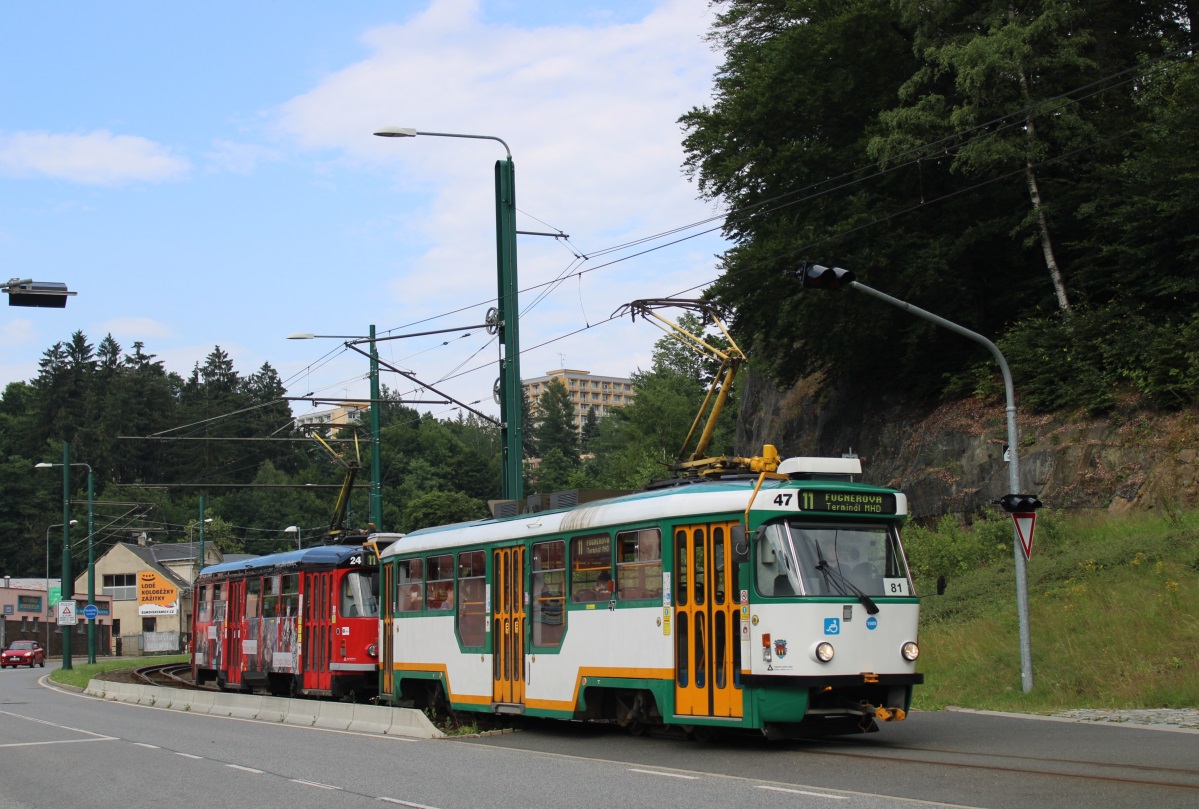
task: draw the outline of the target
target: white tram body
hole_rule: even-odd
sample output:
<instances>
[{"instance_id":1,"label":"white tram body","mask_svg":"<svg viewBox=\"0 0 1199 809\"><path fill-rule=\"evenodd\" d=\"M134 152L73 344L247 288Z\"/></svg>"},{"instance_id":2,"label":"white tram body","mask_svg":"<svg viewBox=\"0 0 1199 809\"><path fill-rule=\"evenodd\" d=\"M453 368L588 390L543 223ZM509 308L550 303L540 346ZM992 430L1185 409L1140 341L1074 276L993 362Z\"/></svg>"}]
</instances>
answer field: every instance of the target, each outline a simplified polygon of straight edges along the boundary
<instances>
[{"instance_id":1,"label":"white tram body","mask_svg":"<svg viewBox=\"0 0 1199 809\"><path fill-rule=\"evenodd\" d=\"M398 704L442 705L453 710L614 721L626 726L675 725L699 731L714 727L759 730L775 737L877 730L875 721L905 718L913 686L923 681L916 671L918 606L898 533L908 507L903 493L852 482L846 459L790 459L772 476L692 482L549 511L427 529L404 535L376 535L391 542L382 555L382 696Z\"/></svg>"}]
</instances>

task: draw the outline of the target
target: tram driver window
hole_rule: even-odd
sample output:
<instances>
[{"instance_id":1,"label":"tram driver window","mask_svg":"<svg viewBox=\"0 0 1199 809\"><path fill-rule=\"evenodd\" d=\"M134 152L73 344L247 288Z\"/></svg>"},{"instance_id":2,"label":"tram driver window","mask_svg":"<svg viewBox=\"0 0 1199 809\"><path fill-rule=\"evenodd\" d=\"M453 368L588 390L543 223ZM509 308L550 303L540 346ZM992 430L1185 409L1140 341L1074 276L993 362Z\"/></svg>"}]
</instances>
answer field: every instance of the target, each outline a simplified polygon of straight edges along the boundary
<instances>
[{"instance_id":1,"label":"tram driver window","mask_svg":"<svg viewBox=\"0 0 1199 809\"><path fill-rule=\"evenodd\" d=\"M757 543L754 568L756 589L763 595L770 597L784 597L795 596L801 592L799 577L791 561L791 555L787 549L787 536L781 523L771 523L762 531Z\"/></svg>"},{"instance_id":2,"label":"tram driver window","mask_svg":"<svg viewBox=\"0 0 1199 809\"><path fill-rule=\"evenodd\" d=\"M571 540L572 585L572 600L577 603L607 601L612 598L611 553L611 538L607 533L582 537L576 537Z\"/></svg>"},{"instance_id":3,"label":"tram driver window","mask_svg":"<svg viewBox=\"0 0 1199 809\"><path fill-rule=\"evenodd\" d=\"M401 613L421 612L423 600L423 586L424 574L423 561L419 558L402 560L397 563L397 581L399 598L397 607L397 611Z\"/></svg>"}]
</instances>

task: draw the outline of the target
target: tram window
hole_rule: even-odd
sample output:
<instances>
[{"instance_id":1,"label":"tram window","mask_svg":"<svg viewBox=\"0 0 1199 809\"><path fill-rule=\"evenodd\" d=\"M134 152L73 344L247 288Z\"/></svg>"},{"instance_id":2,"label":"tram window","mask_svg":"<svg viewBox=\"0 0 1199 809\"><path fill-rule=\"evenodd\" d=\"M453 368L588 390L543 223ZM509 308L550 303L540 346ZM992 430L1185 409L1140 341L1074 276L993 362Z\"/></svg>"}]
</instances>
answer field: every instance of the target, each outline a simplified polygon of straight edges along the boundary
<instances>
[{"instance_id":1,"label":"tram window","mask_svg":"<svg viewBox=\"0 0 1199 809\"><path fill-rule=\"evenodd\" d=\"M631 600L651 598L660 599L662 595L661 535L659 529L651 528L618 533L616 538L617 550L617 593L620 600Z\"/></svg>"},{"instance_id":2,"label":"tram window","mask_svg":"<svg viewBox=\"0 0 1199 809\"><path fill-rule=\"evenodd\" d=\"M572 581L572 601L581 602L607 601L612 597L611 562L611 538L607 533L581 537L576 537L571 540Z\"/></svg>"},{"instance_id":3,"label":"tram window","mask_svg":"<svg viewBox=\"0 0 1199 809\"><path fill-rule=\"evenodd\" d=\"M557 540L532 545L531 615L534 646L560 646L564 631L565 541Z\"/></svg>"},{"instance_id":4,"label":"tram window","mask_svg":"<svg viewBox=\"0 0 1199 809\"><path fill-rule=\"evenodd\" d=\"M198 607L196 620L199 622L208 622L210 619L212 595L212 589L211 585L205 585L200 588L200 599Z\"/></svg>"},{"instance_id":5,"label":"tram window","mask_svg":"<svg viewBox=\"0 0 1199 809\"><path fill-rule=\"evenodd\" d=\"M689 573L690 569L687 540L688 536L685 530L676 530L675 537L676 558L675 563L675 574L677 578L676 587L676 598L678 606L686 606L689 602Z\"/></svg>"},{"instance_id":6,"label":"tram window","mask_svg":"<svg viewBox=\"0 0 1199 809\"><path fill-rule=\"evenodd\" d=\"M756 588L763 596L784 597L793 597L801 592L800 580L788 548L788 540L781 523L771 523L762 531L756 547L754 570Z\"/></svg>"},{"instance_id":7,"label":"tram window","mask_svg":"<svg viewBox=\"0 0 1199 809\"><path fill-rule=\"evenodd\" d=\"M424 575L423 560L418 558L412 559L400 560L397 564L399 595L398 612L405 613L419 612L422 608L423 598L423 585Z\"/></svg>"},{"instance_id":8,"label":"tram window","mask_svg":"<svg viewBox=\"0 0 1199 809\"><path fill-rule=\"evenodd\" d=\"M298 574L281 575L281 592L279 600L278 615L290 617L298 615L299 597L299 578Z\"/></svg>"},{"instance_id":9,"label":"tram window","mask_svg":"<svg viewBox=\"0 0 1199 809\"><path fill-rule=\"evenodd\" d=\"M454 562L452 553L443 555L430 556L427 561L427 581L426 595L427 599L426 608L430 610L439 610L448 611L453 609L454 601Z\"/></svg>"},{"instance_id":10,"label":"tram window","mask_svg":"<svg viewBox=\"0 0 1199 809\"><path fill-rule=\"evenodd\" d=\"M486 638L486 555L483 550L458 553L458 594L459 598L458 615L458 630L460 641L464 646L482 646Z\"/></svg>"},{"instance_id":11,"label":"tram window","mask_svg":"<svg viewBox=\"0 0 1199 809\"><path fill-rule=\"evenodd\" d=\"M378 572L365 572L351 569L342 579L339 609L341 617L378 617L377 591L378 587Z\"/></svg>"},{"instance_id":12,"label":"tram window","mask_svg":"<svg viewBox=\"0 0 1199 809\"><path fill-rule=\"evenodd\" d=\"M281 589L281 576L268 576L263 581L264 585L263 596L263 617L276 617L279 613L279 601Z\"/></svg>"}]
</instances>

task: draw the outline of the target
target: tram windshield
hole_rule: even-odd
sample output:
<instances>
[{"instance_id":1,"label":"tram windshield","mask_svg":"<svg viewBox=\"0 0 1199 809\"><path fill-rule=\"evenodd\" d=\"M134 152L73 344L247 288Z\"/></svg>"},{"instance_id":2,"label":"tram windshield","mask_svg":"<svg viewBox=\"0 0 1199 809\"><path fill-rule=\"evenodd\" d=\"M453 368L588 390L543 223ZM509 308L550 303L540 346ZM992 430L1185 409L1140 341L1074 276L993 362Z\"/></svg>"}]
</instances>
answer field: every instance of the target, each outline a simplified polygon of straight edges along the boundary
<instances>
[{"instance_id":1,"label":"tram windshield","mask_svg":"<svg viewBox=\"0 0 1199 809\"><path fill-rule=\"evenodd\" d=\"M790 597L799 595L867 597L914 596L898 535L893 526L873 524L817 524L798 519L771 522L759 533L755 557L755 581L758 592L765 596Z\"/></svg>"},{"instance_id":2,"label":"tram windshield","mask_svg":"<svg viewBox=\"0 0 1199 809\"><path fill-rule=\"evenodd\" d=\"M378 572L350 571L343 577L340 602L340 612L342 617L378 617Z\"/></svg>"}]
</instances>

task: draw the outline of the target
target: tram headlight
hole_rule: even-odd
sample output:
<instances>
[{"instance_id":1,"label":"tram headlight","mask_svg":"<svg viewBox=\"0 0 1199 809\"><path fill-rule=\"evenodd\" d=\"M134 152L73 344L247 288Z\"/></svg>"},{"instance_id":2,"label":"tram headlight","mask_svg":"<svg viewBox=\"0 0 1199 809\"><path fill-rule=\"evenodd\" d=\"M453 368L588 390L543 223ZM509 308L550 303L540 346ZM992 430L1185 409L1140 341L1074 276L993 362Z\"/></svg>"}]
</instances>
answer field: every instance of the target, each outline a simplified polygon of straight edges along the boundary
<instances>
[{"instance_id":1,"label":"tram headlight","mask_svg":"<svg viewBox=\"0 0 1199 809\"><path fill-rule=\"evenodd\" d=\"M901 654L904 659L910 662L914 662L919 656L919 646L914 642L909 641L904 643L901 647Z\"/></svg>"},{"instance_id":2,"label":"tram headlight","mask_svg":"<svg viewBox=\"0 0 1199 809\"><path fill-rule=\"evenodd\" d=\"M378 646L375 644L371 644L367 650L368 655L373 658L378 658Z\"/></svg>"},{"instance_id":3,"label":"tram headlight","mask_svg":"<svg viewBox=\"0 0 1199 809\"><path fill-rule=\"evenodd\" d=\"M816 644L813 650L813 654L816 660L823 663L828 663L834 658L835 652L833 645L826 641Z\"/></svg>"}]
</instances>

